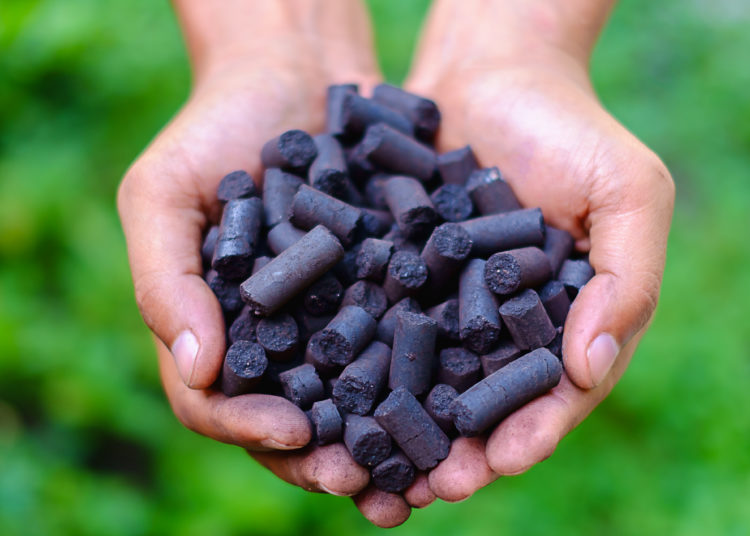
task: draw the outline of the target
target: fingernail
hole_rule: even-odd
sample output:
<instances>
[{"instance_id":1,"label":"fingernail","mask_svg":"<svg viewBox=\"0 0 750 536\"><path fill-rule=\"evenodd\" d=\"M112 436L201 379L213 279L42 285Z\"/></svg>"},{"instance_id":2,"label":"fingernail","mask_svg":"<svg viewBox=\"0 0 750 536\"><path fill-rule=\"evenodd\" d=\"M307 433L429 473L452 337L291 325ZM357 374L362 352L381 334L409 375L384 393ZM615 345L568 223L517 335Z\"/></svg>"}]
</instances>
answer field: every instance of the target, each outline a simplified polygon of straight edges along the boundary
<instances>
[{"instance_id":1,"label":"fingernail","mask_svg":"<svg viewBox=\"0 0 750 536\"><path fill-rule=\"evenodd\" d=\"M265 447L276 450L289 450L301 448L301 445L292 445L284 444L272 439L265 439L260 441L260 444Z\"/></svg>"},{"instance_id":2,"label":"fingernail","mask_svg":"<svg viewBox=\"0 0 750 536\"><path fill-rule=\"evenodd\" d=\"M329 494L336 496L347 496L347 494L339 492L334 491L330 489L323 484L319 482L318 482L317 486L323 491Z\"/></svg>"},{"instance_id":3,"label":"fingernail","mask_svg":"<svg viewBox=\"0 0 750 536\"><path fill-rule=\"evenodd\" d=\"M619 346L613 337L607 333L602 333L594 339L588 348L587 357L592 380L595 386L599 385L607 375L611 368L620 350Z\"/></svg>"},{"instance_id":4,"label":"fingernail","mask_svg":"<svg viewBox=\"0 0 750 536\"><path fill-rule=\"evenodd\" d=\"M195 362L199 348L199 344L194 334L188 330L181 332L173 344L171 351L174 357L178 371L184 383L189 387Z\"/></svg>"}]
</instances>

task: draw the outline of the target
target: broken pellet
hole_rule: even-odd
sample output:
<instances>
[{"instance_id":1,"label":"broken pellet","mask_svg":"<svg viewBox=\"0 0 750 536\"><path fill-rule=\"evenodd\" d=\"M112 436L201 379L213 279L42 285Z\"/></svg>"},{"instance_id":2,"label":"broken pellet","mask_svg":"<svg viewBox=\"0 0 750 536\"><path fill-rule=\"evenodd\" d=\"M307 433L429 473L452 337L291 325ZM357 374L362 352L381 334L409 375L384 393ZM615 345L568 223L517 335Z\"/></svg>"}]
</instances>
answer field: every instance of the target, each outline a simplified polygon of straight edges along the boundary
<instances>
[{"instance_id":1,"label":"broken pellet","mask_svg":"<svg viewBox=\"0 0 750 536\"><path fill-rule=\"evenodd\" d=\"M383 288L388 299L392 304L407 296L416 294L419 289L426 283L428 276L428 271L426 263L418 254L407 251L398 251L391 256L386 273L383 285Z\"/></svg>"},{"instance_id":2,"label":"broken pellet","mask_svg":"<svg viewBox=\"0 0 750 536\"><path fill-rule=\"evenodd\" d=\"M459 303L457 299L450 299L427 310L425 313L438 323L438 337L444 341L460 341L459 318Z\"/></svg>"},{"instance_id":3,"label":"broken pellet","mask_svg":"<svg viewBox=\"0 0 750 536\"><path fill-rule=\"evenodd\" d=\"M231 345L227 351L223 366L221 378L221 390L227 396L236 396L250 392L259 382L266 370L268 363L266 356L262 347L256 343L249 341L238 341Z\"/></svg>"},{"instance_id":4,"label":"broken pellet","mask_svg":"<svg viewBox=\"0 0 750 536\"><path fill-rule=\"evenodd\" d=\"M206 282L213 292L220 304L223 311L230 314L240 310L243 306L243 302L240 293L239 282L235 280L229 280L221 276L214 270L210 270L206 275Z\"/></svg>"}]
</instances>

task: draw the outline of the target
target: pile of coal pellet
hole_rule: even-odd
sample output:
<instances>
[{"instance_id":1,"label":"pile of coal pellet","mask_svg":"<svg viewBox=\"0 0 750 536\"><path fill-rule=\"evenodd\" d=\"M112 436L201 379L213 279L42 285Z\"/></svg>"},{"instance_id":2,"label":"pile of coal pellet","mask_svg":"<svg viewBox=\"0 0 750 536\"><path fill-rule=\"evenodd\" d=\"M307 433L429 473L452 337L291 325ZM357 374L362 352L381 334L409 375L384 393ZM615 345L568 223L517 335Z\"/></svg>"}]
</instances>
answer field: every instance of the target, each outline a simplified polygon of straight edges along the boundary
<instances>
[{"instance_id":1,"label":"pile of coal pellet","mask_svg":"<svg viewBox=\"0 0 750 536\"><path fill-rule=\"evenodd\" d=\"M554 387L560 381L562 328L572 299L594 273L586 259L574 257L572 235L545 224L540 208L523 208L497 167L479 168L470 146L438 155L432 146L441 117L434 102L383 83L369 99L359 95L356 85L339 85L328 88L326 133L315 136L291 129L266 143L260 155L265 169L262 193L245 171L230 172L220 183L217 194L223 205L221 224L208 230L202 249L207 281L224 310L229 345L218 386L228 397L257 392L282 395L308 413L317 445L343 441L355 461L371 470L374 485L388 492L401 492L412 482L416 470L429 470L448 455L451 437L481 435L520 407Z\"/></svg>"}]
</instances>

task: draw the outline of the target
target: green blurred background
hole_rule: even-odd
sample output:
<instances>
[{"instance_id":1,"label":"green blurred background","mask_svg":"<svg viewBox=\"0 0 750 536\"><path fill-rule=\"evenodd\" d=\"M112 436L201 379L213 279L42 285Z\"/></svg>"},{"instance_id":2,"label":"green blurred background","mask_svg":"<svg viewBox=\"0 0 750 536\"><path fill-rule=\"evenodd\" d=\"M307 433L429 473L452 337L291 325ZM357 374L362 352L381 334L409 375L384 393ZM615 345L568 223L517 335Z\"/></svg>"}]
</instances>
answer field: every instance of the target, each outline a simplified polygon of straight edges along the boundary
<instances>
[{"instance_id":1,"label":"green blurred background","mask_svg":"<svg viewBox=\"0 0 750 536\"><path fill-rule=\"evenodd\" d=\"M310 494L279 481L238 450L183 430L171 413L159 386L153 348L134 304L123 241L114 206L116 186L127 166L187 97L190 76L178 28L168 3L149 0L102 2L95 0L2 1L0 5L0 535L131 535L148 534L211 535L376 533L346 499ZM678 199L661 302L654 322L623 381L589 419L564 440L553 457L521 476L502 479L462 504L439 503L419 512L393 534L625 534L738 535L750 534L750 333L746 303L750 295L750 180L750 6L740 0L630 0L619 5L595 52L594 81L607 108L665 159L678 185ZM427 1L371 0L381 61L388 80L398 82L403 78Z\"/></svg>"}]
</instances>

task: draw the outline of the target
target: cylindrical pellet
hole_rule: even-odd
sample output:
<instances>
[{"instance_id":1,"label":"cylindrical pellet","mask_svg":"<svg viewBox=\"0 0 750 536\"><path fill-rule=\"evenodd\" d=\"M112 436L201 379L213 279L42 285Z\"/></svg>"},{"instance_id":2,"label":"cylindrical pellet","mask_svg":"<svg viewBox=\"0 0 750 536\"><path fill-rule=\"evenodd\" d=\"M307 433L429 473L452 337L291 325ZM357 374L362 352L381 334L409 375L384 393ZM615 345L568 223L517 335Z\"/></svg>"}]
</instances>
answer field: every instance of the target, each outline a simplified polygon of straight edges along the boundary
<instances>
[{"instance_id":1,"label":"cylindrical pellet","mask_svg":"<svg viewBox=\"0 0 750 536\"><path fill-rule=\"evenodd\" d=\"M446 184L436 189L430 196L436 211L443 220L450 222L458 222L463 221L469 218L473 211L473 204L466 190L463 186L455 184Z\"/></svg>"},{"instance_id":2,"label":"cylindrical pellet","mask_svg":"<svg viewBox=\"0 0 750 536\"><path fill-rule=\"evenodd\" d=\"M228 336L230 343L234 343L240 340L244 340L253 342L257 342L256 329L260 319L253 314L248 306L244 306L242 310L235 320L232 323L228 331Z\"/></svg>"},{"instance_id":3,"label":"cylindrical pellet","mask_svg":"<svg viewBox=\"0 0 750 536\"><path fill-rule=\"evenodd\" d=\"M435 153L432 149L383 123L379 123L369 127L361 143L362 150L369 161L389 172L414 177L423 182L429 182L435 174L437 162Z\"/></svg>"},{"instance_id":4,"label":"cylindrical pellet","mask_svg":"<svg viewBox=\"0 0 750 536\"><path fill-rule=\"evenodd\" d=\"M404 387L416 396L424 395L429 391L435 358L435 344L437 333L437 323L426 315L407 312L398 312L397 317L389 378L389 388L394 389Z\"/></svg>"},{"instance_id":5,"label":"cylindrical pellet","mask_svg":"<svg viewBox=\"0 0 750 536\"><path fill-rule=\"evenodd\" d=\"M311 285L303 294L302 299L305 310L312 315L319 316L335 314L343 298L343 287L340 282L331 272L325 274Z\"/></svg>"},{"instance_id":6,"label":"cylindrical pellet","mask_svg":"<svg viewBox=\"0 0 750 536\"><path fill-rule=\"evenodd\" d=\"M559 360L545 348L541 348L519 358L487 377L459 396L453 403L454 425L463 436L475 436L490 428L527 403L545 393L558 384L562 373L562 366Z\"/></svg>"},{"instance_id":7,"label":"cylindrical pellet","mask_svg":"<svg viewBox=\"0 0 750 536\"><path fill-rule=\"evenodd\" d=\"M528 246L542 245L544 241L544 222L541 210L537 208L532 208L497 214L467 220L458 224L466 230L473 242L472 255L485 256L501 251Z\"/></svg>"},{"instance_id":8,"label":"cylindrical pellet","mask_svg":"<svg viewBox=\"0 0 750 536\"><path fill-rule=\"evenodd\" d=\"M259 345L250 341L238 341L230 346L226 354L223 366L221 380L221 389L224 394L230 397L248 393L259 384L261 378L265 372L268 364L263 348Z\"/></svg>"},{"instance_id":9,"label":"cylindrical pellet","mask_svg":"<svg viewBox=\"0 0 750 536\"><path fill-rule=\"evenodd\" d=\"M229 280L221 276L214 270L210 270L206 275L206 282L213 292L220 304L222 309L226 313L234 313L240 310L243 306L243 302L240 293L239 282L235 280Z\"/></svg>"},{"instance_id":10,"label":"cylindrical pellet","mask_svg":"<svg viewBox=\"0 0 750 536\"><path fill-rule=\"evenodd\" d=\"M515 344L522 350L533 349L548 345L554 338L556 331L537 293L531 289L527 289L516 296L506 301L499 309L499 313Z\"/></svg>"},{"instance_id":11,"label":"cylindrical pellet","mask_svg":"<svg viewBox=\"0 0 750 536\"><path fill-rule=\"evenodd\" d=\"M281 374L296 368L303 364L302 356L298 355L289 361L268 361L268 366L261 384L258 389L258 392L261 392L261 388L266 388L262 391L268 394L273 394L277 396L285 396L282 387L280 377Z\"/></svg>"},{"instance_id":12,"label":"cylindrical pellet","mask_svg":"<svg viewBox=\"0 0 750 536\"><path fill-rule=\"evenodd\" d=\"M481 379L481 363L479 357L475 354L463 348L446 348L441 351L439 355L439 361L437 373L437 381L451 386L461 393L473 385Z\"/></svg>"},{"instance_id":13,"label":"cylindrical pellet","mask_svg":"<svg viewBox=\"0 0 750 536\"><path fill-rule=\"evenodd\" d=\"M220 182L217 188L217 197L219 201L225 203L232 199L247 198L257 196L258 194L257 188L251 176L246 171L238 170L225 175Z\"/></svg>"},{"instance_id":14,"label":"cylindrical pellet","mask_svg":"<svg viewBox=\"0 0 750 536\"><path fill-rule=\"evenodd\" d=\"M310 229L315 226L321 224L328 228L347 248L354 240L361 214L360 209L308 186L302 184L293 198L290 210L290 221L296 226L303 229Z\"/></svg>"},{"instance_id":15,"label":"cylindrical pellet","mask_svg":"<svg viewBox=\"0 0 750 536\"><path fill-rule=\"evenodd\" d=\"M333 389L333 398L337 406L342 412L364 415L368 414L371 410L380 393L386 385L391 358L391 350L385 343L374 341L351 363L342 371Z\"/></svg>"},{"instance_id":16,"label":"cylindrical pellet","mask_svg":"<svg viewBox=\"0 0 750 536\"><path fill-rule=\"evenodd\" d=\"M420 182L410 177L400 176L394 176L386 181L383 186L387 203L391 212L396 220L397 225L407 238L417 238L428 235L436 225L438 217L431 200Z\"/></svg>"},{"instance_id":17,"label":"cylindrical pellet","mask_svg":"<svg viewBox=\"0 0 750 536\"><path fill-rule=\"evenodd\" d=\"M212 266L219 274L228 279L240 279L246 277L250 273L252 266L252 259L256 248L263 215L262 201L256 197L251 198L230 200L224 207L223 213L212 261Z\"/></svg>"},{"instance_id":18,"label":"cylindrical pellet","mask_svg":"<svg viewBox=\"0 0 750 536\"><path fill-rule=\"evenodd\" d=\"M388 84L380 84L373 90L373 100L399 112L407 118L414 126L414 135L418 138L427 142L433 141L440 123L440 113L435 103L431 100L406 91L398 87Z\"/></svg>"},{"instance_id":19,"label":"cylindrical pellet","mask_svg":"<svg viewBox=\"0 0 750 536\"><path fill-rule=\"evenodd\" d=\"M265 223L269 229L281 222L289 219L289 211L292 200L298 189L303 183L302 179L289 173L286 173L276 168L266 169L264 176L263 189L263 203Z\"/></svg>"},{"instance_id":20,"label":"cylindrical pellet","mask_svg":"<svg viewBox=\"0 0 750 536\"><path fill-rule=\"evenodd\" d=\"M343 306L338 313L325 328L311 337L307 347L318 346L332 364L339 365L348 365L370 341L374 335L376 323L373 317L362 308L355 306Z\"/></svg>"},{"instance_id":21,"label":"cylindrical pellet","mask_svg":"<svg viewBox=\"0 0 750 536\"><path fill-rule=\"evenodd\" d=\"M434 302L455 288L456 277L469 254L472 248L472 242L467 232L461 227L454 223L446 223L435 228L421 253L422 258L427 266L429 275L427 283L422 294L430 299L427 300Z\"/></svg>"},{"instance_id":22,"label":"cylindrical pellet","mask_svg":"<svg viewBox=\"0 0 750 536\"><path fill-rule=\"evenodd\" d=\"M557 275L563 262L569 257L573 249L574 244L574 240L569 232L555 228L546 224L545 241L543 246L543 250L549 259L553 278Z\"/></svg>"},{"instance_id":23,"label":"cylindrical pellet","mask_svg":"<svg viewBox=\"0 0 750 536\"><path fill-rule=\"evenodd\" d=\"M576 260L568 259L563 262L558 274L557 279L564 284L571 300L573 300L586 283L594 276L594 271L590 264L585 260Z\"/></svg>"},{"instance_id":24,"label":"cylindrical pellet","mask_svg":"<svg viewBox=\"0 0 750 536\"><path fill-rule=\"evenodd\" d=\"M341 303L343 307L349 305L357 306L363 309L368 313L376 320L382 317L388 307L388 300L385 292L382 287L370 281L358 281L346 289Z\"/></svg>"},{"instance_id":25,"label":"cylindrical pellet","mask_svg":"<svg viewBox=\"0 0 750 536\"><path fill-rule=\"evenodd\" d=\"M255 258L253 264L252 270L252 274L256 273L262 268L268 264L273 258L269 256L261 256Z\"/></svg>"},{"instance_id":26,"label":"cylindrical pellet","mask_svg":"<svg viewBox=\"0 0 750 536\"><path fill-rule=\"evenodd\" d=\"M276 256L305 236L306 232L294 226L288 221L282 221L268 231L266 239L269 247Z\"/></svg>"},{"instance_id":27,"label":"cylindrical pellet","mask_svg":"<svg viewBox=\"0 0 750 536\"><path fill-rule=\"evenodd\" d=\"M521 206L511 188L503 179L498 167L493 167L474 171L467 180L466 188L478 212L483 215L487 215L508 212L518 210Z\"/></svg>"},{"instance_id":28,"label":"cylindrical pellet","mask_svg":"<svg viewBox=\"0 0 750 536\"><path fill-rule=\"evenodd\" d=\"M332 135L322 134L314 137L314 141L317 149L317 155L311 164L308 173L308 181L311 186L330 195L341 198L347 193L349 180L348 171L343 151L339 143Z\"/></svg>"},{"instance_id":29,"label":"cylindrical pellet","mask_svg":"<svg viewBox=\"0 0 750 536\"><path fill-rule=\"evenodd\" d=\"M219 226L211 226L205 236L201 248L201 255L205 271L210 267L217 240L218 240Z\"/></svg>"},{"instance_id":30,"label":"cylindrical pellet","mask_svg":"<svg viewBox=\"0 0 750 536\"><path fill-rule=\"evenodd\" d=\"M418 302L412 298L408 297L399 301L386 311L378 323L376 330L376 339L390 346L393 345L394 334L396 325L397 315L399 312L404 311L415 313L422 313L421 308Z\"/></svg>"},{"instance_id":31,"label":"cylindrical pellet","mask_svg":"<svg viewBox=\"0 0 750 536\"><path fill-rule=\"evenodd\" d=\"M501 295L509 295L523 289L541 286L551 278L551 268L548 258L542 250L536 247L526 247L492 254L486 262L484 276L488 287L495 293Z\"/></svg>"},{"instance_id":32,"label":"cylindrical pellet","mask_svg":"<svg viewBox=\"0 0 750 536\"><path fill-rule=\"evenodd\" d=\"M410 295L415 295L419 289L423 287L427 280L428 276L428 270L425 261L418 255L409 251L398 251L391 256L386 273L383 286L386 295L392 304Z\"/></svg>"},{"instance_id":33,"label":"cylindrical pellet","mask_svg":"<svg viewBox=\"0 0 750 536\"><path fill-rule=\"evenodd\" d=\"M459 318L459 303L457 299L450 299L427 310L425 313L438 323L438 336L444 341L460 341Z\"/></svg>"},{"instance_id":34,"label":"cylindrical pellet","mask_svg":"<svg viewBox=\"0 0 750 536\"><path fill-rule=\"evenodd\" d=\"M451 151L442 154L438 156L437 161L438 170L444 184L465 185L470 175L479 168L475 156L470 146L467 146Z\"/></svg>"},{"instance_id":35,"label":"cylindrical pellet","mask_svg":"<svg viewBox=\"0 0 750 536\"><path fill-rule=\"evenodd\" d=\"M306 363L279 374L279 378L285 397L299 407L304 409L309 407L315 402L325 398L325 393L323 384L315 369L312 365Z\"/></svg>"},{"instance_id":36,"label":"cylindrical pellet","mask_svg":"<svg viewBox=\"0 0 750 536\"><path fill-rule=\"evenodd\" d=\"M261 151L261 160L264 168L278 168L297 173L304 173L317 155L317 149L311 136L306 132L299 130L289 130L265 143Z\"/></svg>"},{"instance_id":37,"label":"cylindrical pellet","mask_svg":"<svg viewBox=\"0 0 750 536\"><path fill-rule=\"evenodd\" d=\"M293 317L286 313L280 313L270 317L264 318L259 322L256 328L256 335L258 343L263 347L269 359L279 361L287 361L294 356L299 344L299 333L297 325Z\"/></svg>"},{"instance_id":38,"label":"cylindrical pellet","mask_svg":"<svg viewBox=\"0 0 750 536\"><path fill-rule=\"evenodd\" d=\"M539 292L539 297L553 324L556 327L562 326L565 322L571 303L565 287L561 282L553 280L547 283Z\"/></svg>"},{"instance_id":39,"label":"cylindrical pellet","mask_svg":"<svg viewBox=\"0 0 750 536\"><path fill-rule=\"evenodd\" d=\"M332 233L322 226L317 226L292 246L287 249L259 271L242 283L240 287L243 300L250 306L255 314L265 316L272 314L321 276L343 257L344 251L340 243Z\"/></svg>"},{"instance_id":40,"label":"cylindrical pellet","mask_svg":"<svg viewBox=\"0 0 750 536\"><path fill-rule=\"evenodd\" d=\"M342 436L343 421L339 412L336 406L331 399L325 399L314 403L310 412L310 419L312 423L315 438L317 445L324 445L334 443L340 440Z\"/></svg>"},{"instance_id":41,"label":"cylindrical pellet","mask_svg":"<svg viewBox=\"0 0 750 536\"><path fill-rule=\"evenodd\" d=\"M390 493L400 493L407 489L413 482L416 474L414 466L405 454L399 451L392 454L385 460L373 468L371 473L373 486L381 490Z\"/></svg>"},{"instance_id":42,"label":"cylindrical pellet","mask_svg":"<svg viewBox=\"0 0 750 536\"><path fill-rule=\"evenodd\" d=\"M482 354L490 350L500 336L501 327L496 298L486 285L484 278L484 271L485 261L478 259L471 259L462 271L459 281L459 329L460 337L466 347L475 352Z\"/></svg>"},{"instance_id":43,"label":"cylindrical pellet","mask_svg":"<svg viewBox=\"0 0 750 536\"><path fill-rule=\"evenodd\" d=\"M374 238L368 238L363 241L360 249L355 261L357 266L357 277L363 279L369 279L378 283L382 282L391 256L394 249L393 242Z\"/></svg>"},{"instance_id":44,"label":"cylindrical pellet","mask_svg":"<svg viewBox=\"0 0 750 536\"><path fill-rule=\"evenodd\" d=\"M493 351L487 354L480 356L484 377L488 376L521 356L522 352L512 341L502 341Z\"/></svg>"},{"instance_id":45,"label":"cylindrical pellet","mask_svg":"<svg viewBox=\"0 0 750 536\"><path fill-rule=\"evenodd\" d=\"M451 407L454 400L458 397L459 393L452 386L445 384L437 384L432 389L425 400L424 407L427 413L444 432L449 436L454 434L455 430L453 423L453 416L451 412Z\"/></svg>"},{"instance_id":46,"label":"cylindrical pellet","mask_svg":"<svg viewBox=\"0 0 750 536\"><path fill-rule=\"evenodd\" d=\"M352 457L359 464L366 467L374 467L387 458L391 450L392 445L390 436L373 417L367 417L353 414L349 414L345 416L344 442Z\"/></svg>"},{"instance_id":47,"label":"cylindrical pellet","mask_svg":"<svg viewBox=\"0 0 750 536\"><path fill-rule=\"evenodd\" d=\"M358 94L358 86L354 84L340 84L338 85L332 85L327 88L326 109L326 132L332 135L339 137L343 136L345 131L342 114L344 98L346 94L351 93Z\"/></svg>"},{"instance_id":48,"label":"cylindrical pellet","mask_svg":"<svg viewBox=\"0 0 750 536\"><path fill-rule=\"evenodd\" d=\"M397 131L410 136L413 132L413 124L404 115L393 109L370 99L365 98L353 93L347 93L342 100L342 122L347 136L355 137L365 131L370 125L381 124L388 125Z\"/></svg>"},{"instance_id":49,"label":"cylindrical pellet","mask_svg":"<svg viewBox=\"0 0 750 536\"><path fill-rule=\"evenodd\" d=\"M355 183L359 185L363 184L378 171L377 166L368 159L367 147L360 143L350 148L345 150L345 156L351 180Z\"/></svg>"},{"instance_id":50,"label":"cylindrical pellet","mask_svg":"<svg viewBox=\"0 0 750 536\"><path fill-rule=\"evenodd\" d=\"M403 387L395 389L376 409L374 416L377 421L391 436L400 448L419 469L424 471L435 467L439 461L447 457L450 449L450 440L440 428L430 417L411 392Z\"/></svg>"}]
</instances>

